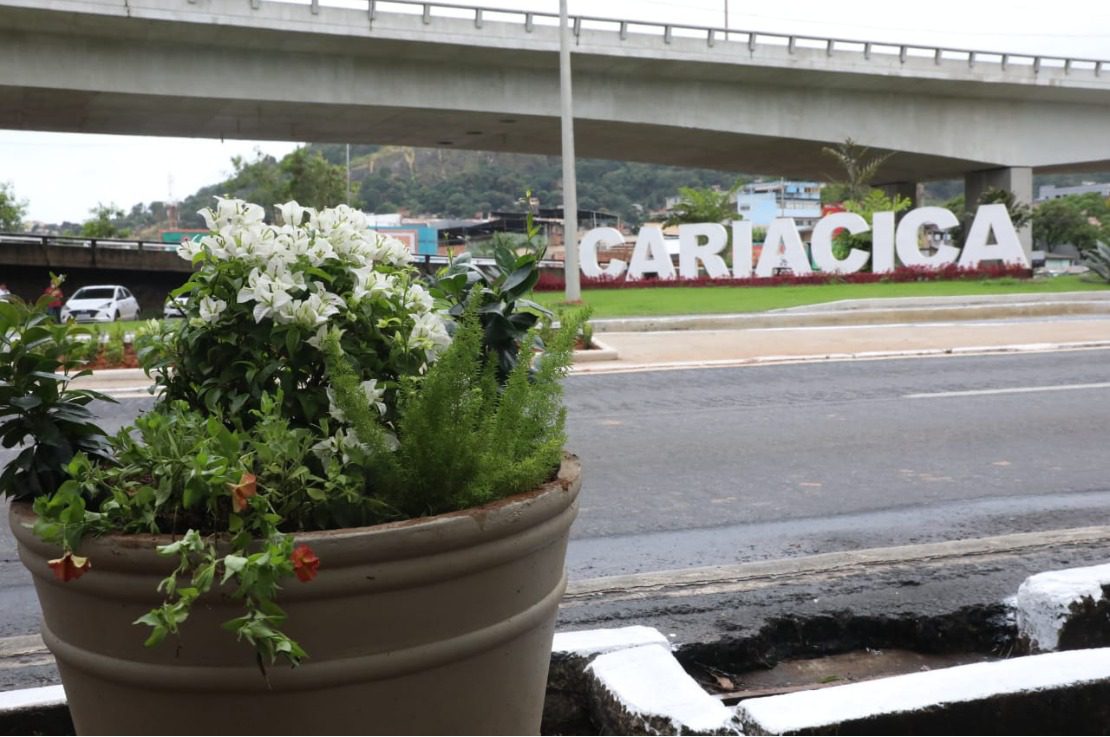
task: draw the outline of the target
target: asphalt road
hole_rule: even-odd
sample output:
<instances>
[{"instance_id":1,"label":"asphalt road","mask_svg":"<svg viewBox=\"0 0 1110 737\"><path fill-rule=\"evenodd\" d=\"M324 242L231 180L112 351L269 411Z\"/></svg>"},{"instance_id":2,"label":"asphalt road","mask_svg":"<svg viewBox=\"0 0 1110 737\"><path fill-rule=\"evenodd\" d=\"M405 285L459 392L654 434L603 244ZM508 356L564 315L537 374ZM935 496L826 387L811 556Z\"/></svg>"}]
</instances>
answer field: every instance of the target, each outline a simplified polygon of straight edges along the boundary
<instances>
[{"instance_id":1,"label":"asphalt road","mask_svg":"<svg viewBox=\"0 0 1110 737\"><path fill-rule=\"evenodd\" d=\"M1110 421L1110 352L1097 350L1016 355L839 362L571 377L568 381L569 445L583 460L582 508L568 559L571 579L739 562L811 553L1110 523L1110 490L1105 433Z\"/></svg>"},{"instance_id":2,"label":"asphalt road","mask_svg":"<svg viewBox=\"0 0 1110 737\"><path fill-rule=\"evenodd\" d=\"M569 447L581 456L584 469L581 509L568 555L570 579L724 564L813 553L1109 523L1110 500L1104 433L1110 416L1110 351L1077 351L1003 356L814 363L757 367L571 376L567 381ZM36 603L6 526L0 534L0 638L37 630ZM102 409L103 424L114 431L151 404L149 399L126 399Z\"/></svg>"}]
</instances>

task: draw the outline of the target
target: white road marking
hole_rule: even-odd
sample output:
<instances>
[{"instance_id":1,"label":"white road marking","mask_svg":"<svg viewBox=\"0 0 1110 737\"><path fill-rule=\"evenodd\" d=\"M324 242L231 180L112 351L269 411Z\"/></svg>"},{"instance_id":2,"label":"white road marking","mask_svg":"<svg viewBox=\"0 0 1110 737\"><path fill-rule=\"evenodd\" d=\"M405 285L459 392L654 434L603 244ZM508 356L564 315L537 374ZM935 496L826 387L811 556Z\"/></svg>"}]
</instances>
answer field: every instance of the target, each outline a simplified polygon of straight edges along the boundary
<instances>
[{"instance_id":1,"label":"white road marking","mask_svg":"<svg viewBox=\"0 0 1110 737\"><path fill-rule=\"evenodd\" d=\"M965 397L1028 393L1060 391L1100 389L1110 388L1110 382L1099 383L1018 387L929 393L919 393L902 395L907 399Z\"/></svg>"}]
</instances>

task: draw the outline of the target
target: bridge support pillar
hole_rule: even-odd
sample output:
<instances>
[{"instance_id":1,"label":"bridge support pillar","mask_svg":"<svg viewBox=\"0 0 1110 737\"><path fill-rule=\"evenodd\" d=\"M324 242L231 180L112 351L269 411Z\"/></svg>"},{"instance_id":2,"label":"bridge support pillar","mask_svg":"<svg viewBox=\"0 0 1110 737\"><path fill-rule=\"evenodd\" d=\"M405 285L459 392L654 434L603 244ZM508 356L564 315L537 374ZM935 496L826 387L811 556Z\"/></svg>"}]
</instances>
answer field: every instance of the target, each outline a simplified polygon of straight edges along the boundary
<instances>
[{"instance_id":1,"label":"bridge support pillar","mask_svg":"<svg viewBox=\"0 0 1110 737\"><path fill-rule=\"evenodd\" d=\"M1010 167L965 173L965 201L968 211L973 213L980 196L991 188L1012 191L1018 202L1032 205L1033 197L1033 176L1031 167ZM1018 230L1018 237L1027 258L1031 259L1032 245L1032 227L1031 223Z\"/></svg>"},{"instance_id":2,"label":"bridge support pillar","mask_svg":"<svg viewBox=\"0 0 1110 737\"><path fill-rule=\"evenodd\" d=\"M886 196L894 199L895 197L908 198L911 202L910 207L900 213L898 218L910 210L921 206L923 201L923 185L916 182L902 181L877 185L882 190Z\"/></svg>"}]
</instances>

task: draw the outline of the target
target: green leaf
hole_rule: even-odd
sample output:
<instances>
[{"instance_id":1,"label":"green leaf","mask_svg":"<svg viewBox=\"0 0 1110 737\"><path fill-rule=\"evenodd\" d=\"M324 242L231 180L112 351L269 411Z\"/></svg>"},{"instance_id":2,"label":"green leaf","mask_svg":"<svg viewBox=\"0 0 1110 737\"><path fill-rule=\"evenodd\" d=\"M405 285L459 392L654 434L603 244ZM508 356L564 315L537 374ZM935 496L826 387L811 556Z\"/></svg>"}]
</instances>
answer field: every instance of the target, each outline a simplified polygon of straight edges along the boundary
<instances>
[{"instance_id":1,"label":"green leaf","mask_svg":"<svg viewBox=\"0 0 1110 737\"><path fill-rule=\"evenodd\" d=\"M535 264L529 258L529 263L518 267L509 275L501 286L502 292L510 292L520 285L528 281L537 271Z\"/></svg>"}]
</instances>

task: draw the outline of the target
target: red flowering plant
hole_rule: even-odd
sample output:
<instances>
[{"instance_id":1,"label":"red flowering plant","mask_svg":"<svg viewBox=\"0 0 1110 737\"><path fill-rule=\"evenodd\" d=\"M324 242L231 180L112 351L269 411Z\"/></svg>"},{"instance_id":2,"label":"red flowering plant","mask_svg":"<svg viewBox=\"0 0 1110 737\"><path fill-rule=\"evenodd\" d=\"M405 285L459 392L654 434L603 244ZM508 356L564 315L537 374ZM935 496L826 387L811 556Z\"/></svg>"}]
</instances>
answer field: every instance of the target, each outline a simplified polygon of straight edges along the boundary
<instances>
[{"instance_id":1,"label":"red flowering plant","mask_svg":"<svg viewBox=\"0 0 1110 737\"><path fill-rule=\"evenodd\" d=\"M472 293L422 284L401 243L371 232L362 214L345 207L317 212L289 203L277 207L283 224L267 225L261 206L221 199L216 209L203 211L212 233L179 249L197 268L178 294L188 293L184 320L172 327L153 327L141 358L161 391L153 408L110 440L110 454L78 449L60 460L54 485L34 497L35 533L64 552L51 566L60 581L96 575L96 562L79 555L83 537L108 533L163 533L174 537L157 551L178 563L158 587L165 600L135 622L148 627L148 646L178 633L194 603L216 588L242 601L244 614L225 623L225 628L254 647L263 667L281 658L295 665L307 655L281 628L286 616L278 604L283 586L308 585L328 567L309 546L297 543L298 532L361 526L457 510L534 488L555 473L565 438L560 384L579 322L569 318L541 356L533 355L534 335L523 336L514 346L521 355L508 374L501 373L503 345L490 337L480 321L481 293Z\"/></svg>"}]
</instances>

